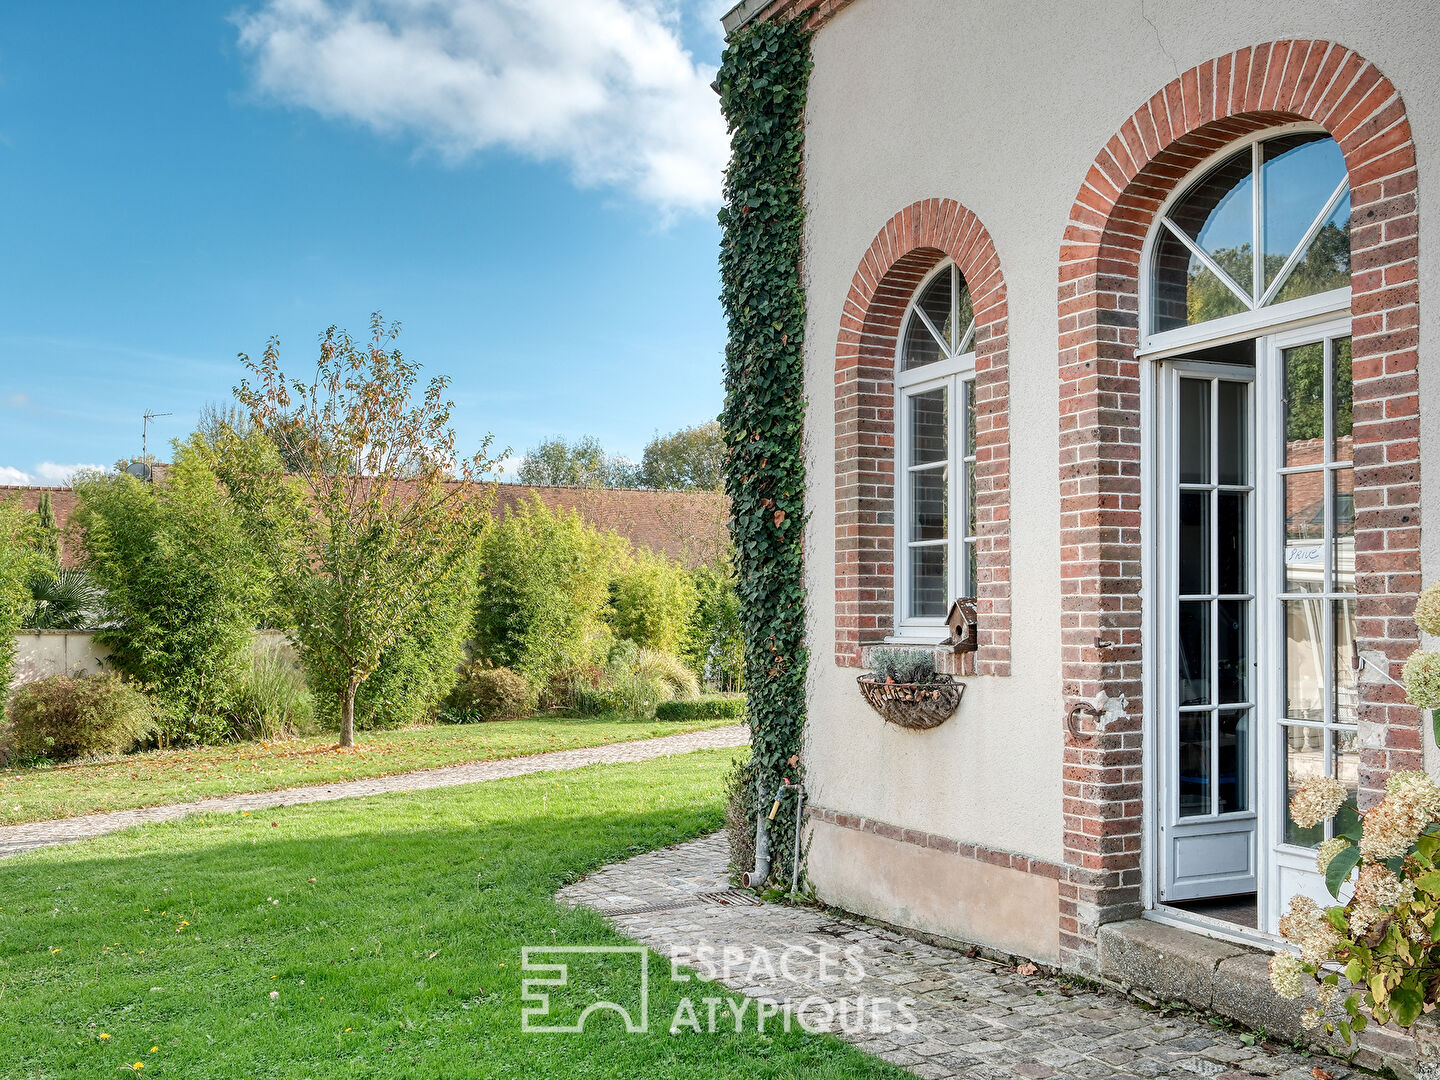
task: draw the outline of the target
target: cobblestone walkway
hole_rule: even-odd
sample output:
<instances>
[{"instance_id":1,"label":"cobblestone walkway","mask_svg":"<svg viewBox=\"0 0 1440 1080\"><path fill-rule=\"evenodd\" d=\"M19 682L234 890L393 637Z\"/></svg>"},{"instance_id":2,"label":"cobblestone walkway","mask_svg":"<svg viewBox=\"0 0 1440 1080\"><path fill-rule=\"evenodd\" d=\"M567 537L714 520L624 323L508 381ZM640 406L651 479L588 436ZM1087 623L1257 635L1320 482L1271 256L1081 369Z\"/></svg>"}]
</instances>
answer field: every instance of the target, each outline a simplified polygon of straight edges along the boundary
<instances>
[{"instance_id":1,"label":"cobblestone walkway","mask_svg":"<svg viewBox=\"0 0 1440 1080\"><path fill-rule=\"evenodd\" d=\"M1356 1073L1330 1057L1307 1057L1276 1047L1245 1044L1238 1035L1213 1028L1202 1018L1150 1010L1118 993L1070 986L1039 974L1024 976L1011 966L943 948L808 907L723 905L699 896L728 888L723 834L637 857L607 868L564 889L558 899L605 912L621 931L670 957L694 957L699 947L733 951L732 977L720 981L751 998L798 1007L813 1026L825 1026L826 1010L815 1001L829 1002L838 1015L828 1028L865 1050L925 1078L1131 1080L1164 1076L1229 1080L1258 1076L1297 1080L1344 1080ZM837 1010L852 1007L862 998L912 999L913 1032L849 1033ZM851 981L802 958L836 953L858 948ZM803 959L770 977L756 961L761 950L775 963L787 950Z\"/></svg>"},{"instance_id":2,"label":"cobblestone walkway","mask_svg":"<svg viewBox=\"0 0 1440 1080\"><path fill-rule=\"evenodd\" d=\"M412 772L359 780L215 798L188 803L113 812L29 824L0 826L0 858L42 846L75 841L144 823L174 820L191 814L251 810L352 798L384 793L423 790L500 779L544 771L572 769L588 765L633 762L702 749L738 746L748 743L748 730L743 724L676 735Z\"/></svg>"}]
</instances>

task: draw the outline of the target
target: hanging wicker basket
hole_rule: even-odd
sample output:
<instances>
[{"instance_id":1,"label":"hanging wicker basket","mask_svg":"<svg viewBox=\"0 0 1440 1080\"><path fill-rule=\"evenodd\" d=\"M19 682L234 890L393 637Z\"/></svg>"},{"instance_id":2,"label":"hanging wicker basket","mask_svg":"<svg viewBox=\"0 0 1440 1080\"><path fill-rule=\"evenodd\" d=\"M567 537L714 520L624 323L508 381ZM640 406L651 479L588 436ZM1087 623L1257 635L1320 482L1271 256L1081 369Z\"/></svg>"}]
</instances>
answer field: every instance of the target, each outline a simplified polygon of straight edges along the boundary
<instances>
[{"instance_id":1,"label":"hanging wicker basket","mask_svg":"<svg viewBox=\"0 0 1440 1080\"><path fill-rule=\"evenodd\" d=\"M866 701L885 721L914 730L925 730L937 727L957 711L966 685L947 677L944 681L921 683L898 683L881 681L876 675L867 673L858 677L857 683Z\"/></svg>"}]
</instances>

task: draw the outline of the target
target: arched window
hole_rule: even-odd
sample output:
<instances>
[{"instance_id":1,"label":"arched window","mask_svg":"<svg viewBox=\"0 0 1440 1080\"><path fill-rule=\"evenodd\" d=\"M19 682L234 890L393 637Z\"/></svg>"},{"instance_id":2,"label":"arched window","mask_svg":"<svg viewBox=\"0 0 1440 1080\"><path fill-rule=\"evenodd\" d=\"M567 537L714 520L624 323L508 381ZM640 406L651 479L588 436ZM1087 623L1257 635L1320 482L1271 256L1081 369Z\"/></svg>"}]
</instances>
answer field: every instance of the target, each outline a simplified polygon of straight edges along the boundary
<instances>
[{"instance_id":1,"label":"arched window","mask_svg":"<svg viewBox=\"0 0 1440 1080\"><path fill-rule=\"evenodd\" d=\"M976 551L974 347L975 323L969 288L954 263L946 260L920 285L905 314L896 364L897 431L896 516L897 635L934 640L954 598L975 594Z\"/></svg>"},{"instance_id":2,"label":"arched window","mask_svg":"<svg viewBox=\"0 0 1440 1080\"><path fill-rule=\"evenodd\" d=\"M1350 285L1350 196L1345 162L1338 144L1325 134L1304 130L1255 141L1213 167L1166 209L1152 250L1149 332L1160 333L1344 288Z\"/></svg>"}]
</instances>

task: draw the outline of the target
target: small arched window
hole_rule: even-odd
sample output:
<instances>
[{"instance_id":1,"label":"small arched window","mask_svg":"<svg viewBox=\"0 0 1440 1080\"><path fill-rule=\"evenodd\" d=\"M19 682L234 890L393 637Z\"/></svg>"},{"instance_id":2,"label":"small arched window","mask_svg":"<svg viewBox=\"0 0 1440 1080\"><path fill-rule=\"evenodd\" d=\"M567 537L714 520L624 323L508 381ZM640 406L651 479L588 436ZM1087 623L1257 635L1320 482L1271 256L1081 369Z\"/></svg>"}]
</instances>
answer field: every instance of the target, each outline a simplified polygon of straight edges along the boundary
<instances>
[{"instance_id":1,"label":"small arched window","mask_svg":"<svg viewBox=\"0 0 1440 1080\"><path fill-rule=\"evenodd\" d=\"M1163 332L1350 286L1350 196L1345 162L1337 142L1320 132L1294 132L1256 141L1215 165L1168 207L1161 220L1152 253L1151 332Z\"/></svg>"},{"instance_id":2,"label":"small arched window","mask_svg":"<svg viewBox=\"0 0 1440 1080\"><path fill-rule=\"evenodd\" d=\"M974 316L969 289L957 267L948 260L922 282L908 308L902 324L896 369L897 434L896 503L896 561L897 635L934 640L954 599L975 593L976 566Z\"/></svg>"}]
</instances>

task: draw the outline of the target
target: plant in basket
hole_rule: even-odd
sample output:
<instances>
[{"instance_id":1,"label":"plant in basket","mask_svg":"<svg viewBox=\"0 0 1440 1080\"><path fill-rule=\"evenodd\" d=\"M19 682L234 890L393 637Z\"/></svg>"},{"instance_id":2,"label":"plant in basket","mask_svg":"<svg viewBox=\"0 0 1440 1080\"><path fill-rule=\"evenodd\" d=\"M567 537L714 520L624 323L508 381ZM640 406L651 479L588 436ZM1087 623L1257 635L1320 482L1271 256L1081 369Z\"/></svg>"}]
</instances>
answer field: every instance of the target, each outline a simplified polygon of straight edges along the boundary
<instances>
[{"instance_id":1,"label":"plant in basket","mask_svg":"<svg viewBox=\"0 0 1440 1080\"><path fill-rule=\"evenodd\" d=\"M915 729L926 729L936 727L955 712L963 695L964 685L955 681L950 675L937 671L932 649L874 649L869 657L873 672L859 677L858 684L868 704L888 722Z\"/></svg>"}]
</instances>

